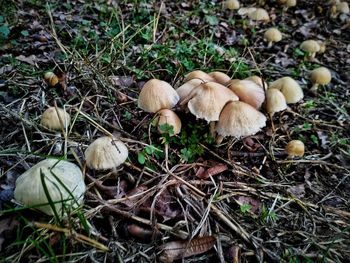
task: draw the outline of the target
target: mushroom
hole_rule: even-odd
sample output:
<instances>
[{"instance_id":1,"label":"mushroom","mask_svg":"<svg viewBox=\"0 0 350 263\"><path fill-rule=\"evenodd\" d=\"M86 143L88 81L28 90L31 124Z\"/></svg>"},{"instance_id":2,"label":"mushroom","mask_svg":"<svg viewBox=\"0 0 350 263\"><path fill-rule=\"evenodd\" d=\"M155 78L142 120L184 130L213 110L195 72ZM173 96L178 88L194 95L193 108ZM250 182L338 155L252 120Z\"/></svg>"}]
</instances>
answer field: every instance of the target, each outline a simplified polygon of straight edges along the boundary
<instances>
[{"instance_id":1,"label":"mushroom","mask_svg":"<svg viewBox=\"0 0 350 263\"><path fill-rule=\"evenodd\" d=\"M177 93L169 83L156 79L151 79L145 83L139 95L138 102L138 107L147 112L154 113L162 109L170 109L174 107L180 99Z\"/></svg>"},{"instance_id":2,"label":"mushroom","mask_svg":"<svg viewBox=\"0 0 350 263\"><path fill-rule=\"evenodd\" d=\"M268 48L272 47L272 46L274 42L278 42L282 40L282 35L280 31L276 28L269 28L264 34L264 38L267 42L268 40Z\"/></svg>"},{"instance_id":3,"label":"mushroom","mask_svg":"<svg viewBox=\"0 0 350 263\"><path fill-rule=\"evenodd\" d=\"M322 53L321 54L325 52L326 50L326 44L323 42L319 40L317 40L318 45L319 43L320 49L318 52L318 53Z\"/></svg>"},{"instance_id":4,"label":"mushroom","mask_svg":"<svg viewBox=\"0 0 350 263\"><path fill-rule=\"evenodd\" d=\"M41 125L50 130L61 131L62 129L66 129L69 125L70 121L70 116L64 109L56 107L48 107L50 108L46 109L42 115L41 120Z\"/></svg>"},{"instance_id":5,"label":"mushroom","mask_svg":"<svg viewBox=\"0 0 350 263\"><path fill-rule=\"evenodd\" d=\"M239 9L240 5L239 1L237 0L226 0L224 3L225 8L229 9L230 10L234 10Z\"/></svg>"},{"instance_id":6,"label":"mushroom","mask_svg":"<svg viewBox=\"0 0 350 263\"><path fill-rule=\"evenodd\" d=\"M290 104L291 103L296 103L303 99L304 96L302 88L300 86L293 78L289 77L282 77L271 83L270 84L270 88L280 90L284 96L286 101L286 103Z\"/></svg>"},{"instance_id":7,"label":"mushroom","mask_svg":"<svg viewBox=\"0 0 350 263\"><path fill-rule=\"evenodd\" d=\"M336 9L338 13L347 14L349 14L349 6L347 2L340 2L336 4Z\"/></svg>"},{"instance_id":8,"label":"mushroom","mask_svg":"<svg viewBox=\"0 0 350 263\"><path fill-rule=\"evenodd\" d=\"M313 85L311 89L313 91L317 91L318 86L321 85L326 85L330 83L331 79L331 72L325 67L320 67L315 69L310 72L310 78Z\"/></svg>"},{"instance_id":9,"label":"mushroom","mask_svg":"<svg viewBox=\"0 0 350 263\"><path fill-rule=\"evenodd\" d=\"M266 90L268 88L268 84L264 81L258 76L255 75L251 76L245 79L246 80L250 80L254 82L258 85L262 87L262 88Z\"/></svg>"},{"instance_id":10,"label":"mushroom","mask_svg":"<svg viewBox=\"0 0 350 263\"><path fill-rule=\"evenodd\" d=\"M261 130L266 124L266 117L262 113L258 111L253 107L246 103L239 101L229 101L225 106L222 111L218 122L216 127L216 131L218 134L216 141L217 144L220 144L225 136L232 136L236 138L240 138L248 136L253 135Z\"/></svg>"},{"instance_id":11,"label":"mushroom","mask_svg":"<svg viewBox=\"0 0 350 263\"><path fill-rule=\"evenodd\" d=\"M305 151L305 147L303 142L299 140L292 140L286 145L285 150L288 155L289 158L297 157L301 157L303 156Z\"/></svg>"},{"instance_id":12,"label":"mushroom","mask_svg":"<svg viewBox=\"0 0 350 263\"><path fill-rule=\"evenodd\" d=\"M184 81L186 82L192 79L199 79L203 81L204 82L208 82L215 81L215 79L214 78L210 76L206 73L200 70L195 70L186 75Z\"/></svg>"},{"instance_id":13,"label":"mushroom","mask_svg":"<svg viewBox=\"0 0 350 263\"><path fill-rule=\"evenodd\" d=\"M284 96L278 89L270 88L269 88L266 93L266 110L270 117L273 131L275 131L275 129L272 116L273 118L274 113L287 109L287 106L286 101Z\"/></svg>"},{"instance_id":14,"label":"mushroom","mask_svg":"<svg viewBox=\"0 0 350 263\"><path fill-rule=\"evenodd\" d=\"M252 106L256 109L260 108L265 99L265 93L262 87L254 82L250 80L239 80L241 81L236 81L229 85L228 88L230 89L238 96L239 100L244 102Z\"/></svg>"},{"instance_id":15,"label":"mushroom","mask_svg":"<svg viewBox=\"0 0 350 263\"><path fill-rule=\"evenodd\" d=\"M182 100L183 100L191 93L193 89L197 87L203 83L204 82L200 79L194 78L196 79L192 79L186 82L182 85L176 89L176 92L178 93L180 100L180 104Z\"/></svg>"},{"instance_id":16,"label":"mushroom","mask_svg":"<svg viewBox=\"0 0 350 263\"><path fill-rule=\"evenodd\" d=\"M81 170L78 166L67 161L54 159L45 159L32 167L17 178L14 194L14 198L20 203L24 205L34 207L48 215L62 215L70 209L76 207L83 202L83 195L86 188Z\"/></svg>"},{"instance_id":17,"label":"mushroom","mask_svg":"<svg viewBox=\"0 0 350 263\"><path fill-rule=\"evenodd\" d=\"M313 40L307 40L301 43L300 48L304 51L308 53L308 58L311 59L315 58L316 53L320 51L320 46L317 41Z\"/></svg>"},{"instance_id":18,"label":"mushroom","mask_svg":"<svg viewBox=\"0 0 350 263\"><path fill-rule=\"evenodd\" d=\"M50 86L54 86L58 84L59 80L56 74L52 72L46 72L44 75L44 79L47 83Z\"/></svg>"},{"instance_id":19,"label":"mushroom","mask_svg":"<svg viewBox=\"0 0 350 263\"><path fill-rule=\"evenodd\" d=\"M215 82L219 83L220 84L225 86L230 82L231 78L226 74L222 72L216 71L209 73L208 75L212 77L213 79L214 77Z\"/></svg>"},{"instance_id":20,"label":"mushroom","mask_svg":"<svg viewBox=\"0 0 350 263\"><path fill-rule=\"evenodd\" d=\"M292 7L296 6L297 2L296 0L288 0L284 3L285 7L285 11L286 10L290 7Z\"/></svg>"},{"instance_id":21,"label":"mushroom","mask_svg":"<svg viewBox=\"0 0 350 263\"><path fill-rule=\"evenodd\" d=\"M188 97L181 103L184 104L188 103L188 108L192 114L198 118L206 120L210 125L210 132L214 137L215 131L215 122L219 120L220 113L227 102L231 100L238 100L238 97L231 90L220 84L215 82L208 82L202 84L191 92Z\"/></svg>"},{"instance_id":22,"label":"mushroom","mask_svg":"<svg viewBox=\"0 0 350 263\"><path fill-rule=\"evenodd\" d=\"M251 20L258 21L269 22L270 18L268 13L265 9L261 8L256 8L254 11L250 12L248 12L248 16Z\"/></svg>"},{"instance_id":23,"label":"mushroom","mask_svg":"<svg viewBox=\"0 0 350 263\"><path fill-rule=\"evenodd\" d=\"M162 130L162 125L167 124L173 128L173 132L168 135L172 136L180 133L181 129L181 122L180 118L176 115L176 113L171 110L167 109L163 109L158 112L157 113L158 116L156 117L155 122L156 122L158 127L158 130L161 134L167 131Z\"/></svg>"},{"instance_id":24,"label":"mushroom","mask_svg":"<svg viewBox=\"0 0 350 263\"><path fill-rule=\"evenodd\" d=\"M128 154L128 150L123 142L113 137L105 136L97 139L89 145L85 151L85 155L86 165L90 168L96 170L103 170L116 168L126 161Z\"/></svg>"}]
</instances>

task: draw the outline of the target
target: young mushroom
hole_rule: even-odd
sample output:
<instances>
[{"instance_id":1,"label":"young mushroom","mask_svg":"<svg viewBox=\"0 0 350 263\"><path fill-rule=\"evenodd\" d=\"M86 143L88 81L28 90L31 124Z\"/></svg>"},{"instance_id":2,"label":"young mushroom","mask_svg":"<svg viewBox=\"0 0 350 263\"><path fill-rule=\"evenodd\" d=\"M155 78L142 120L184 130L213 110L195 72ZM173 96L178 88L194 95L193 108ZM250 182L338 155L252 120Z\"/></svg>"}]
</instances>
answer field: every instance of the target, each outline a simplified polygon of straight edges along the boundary
<instances>
[{"instance_id":1,"label":"young mushroom","mask_svg":"<svg viewBox=\"0 0 350 263\"><path fill-rule=\"evenodd\" d=\"M218 134L216 141L217 145L221 143L224 137L228 136L232 136L236 138L240 138L250 136L255 134L261 130L266 124L266 119L265 115L258 111L253 107L246 103L239 101L229 101L225 106L220 114L220 117L216 127L216 131Z\"/></svg>"},{"instance_id":2,"label":"young mushroom","mask_svg":"<svg viewBox=\"0 0 350 263\"><path fill-rule=\"evenodd\" d=\"M46 109L42 115L41 120L41 125L50 130L61 131L62 129L66 129L69 125L70 121L70 116L64 109L56 107L48 107L50 108Z\"/></svg>"},{"instance_id":3,"label":"young mushroom","mask_svg":"<svg viewBox=\"0 0 350 263\"><path fill-rule=\"evenodd\" d=\"M254 82L250 80L240 80L238 81L234 81L227 87L230 89L239 97L239 100L244 102L252 106L256 109L259 109L265 100L265 93L262 87Z\"/></svg>"},{"instance_id":4,"label":"young mushroom","mask_svg":"<svg viewBox=\"0 0 350 263\"><path fill-rule=\"evenodd\" d=\"M266 93L266 110L270 117L273 131L275 131L274 123L273 121L273 117L274 113L287 109L287 106L286 101L284 96L278 89L270 88L269 88Z\"/></svg>"},{"instance_id":5,"label":"young mushroom","mask_svg":"<svg viewBox=\"0 0 350 263\"><path fill-rule=\"evenodd\" d=\"M178 94L169 83L156 79L151 79L145 83L139 95L138 102L138 107L147 112L154 113L162 109L170 109L174 107L178 102L180 98Z\"/></svg>"},{"instance_id":6,"label":"young mushroom","mask_svg":"<svg viewBox=\"0 0 350 263\"><path fill-rule=\"evenodd\" d=\"M268 84L264 81L263 81L261 77L254 75L252 76L251 76L245 79L246 80L250 80L254 82L258 85L262 87L262 88L266 90L268 88Z\"/></svg>"},{"instance_id":7,"label":"young mushroom","mask_svg":"<svg viewBox=\"0 0 350 263\"><path fill-rule=\"evenodd\" d=\"M226 74L222 72L216 71L212 72L211 71L208 75L212 77L213 79L214 77L215 82L216 82L222 85L226 86L230 82L231 78Z\"/></svg>"},{"instance_id":8,"label":"young mushroom","mask_svg":"<svg viewBox=\"0 0 350 263\"><path fill-rule=\"evenodd\" d=\"M203 81L201 82L211 82L216 80L208 74L200 70L196 70L191 72L186 75L184 81L186 82L193 79L198 79Z\"/></svg>"},{"instance_id":9,"label":"young mushroom","mask_svg":"<svg viewBox=\"0 0 350 263\"><path fill-rule=\"evenodd\" d=\"M297 157L301 157L303 156L305 151L305 147L303 142L299 140L292 140L286 145L285 150L288 155L289 158Z\"/></svg>"},{"instance_id":10,"label":"young mushroom","mask_svg":"<svg viewBox=\"0 0 350 263\"><path fill-rule=\"evenodd\" d=\"M304 96L302 88L300 86L293 78L289 77L282 77L271 83L270 84L270 88L277 89L281 91L285 98L286 102L286 103L290 104L291 103L296 103L303 99Z\"/></svg>"},{"instance_id":11,"label":"young mushroom","mask_svg":"<svg viewBox=\"0 0 350 263\"><path fill-rule=\"evenodd\" d=\"M257 8L253 11L252 12L248 12L248 16L251 20L256 21L269 22L270 20L270 18L268 13L265 9L261 8Z\"/></svg>"},{"instance_id":12,"label":"young mushroom","mask_svg":"<svg viewBox=\"0 0 350 263\"><path fill-rule=\"evenodd\" d=\"M189 80L176 89L176 91L178 94L180 99L179 102L180 103L191 93L193 89L194 89L203 83L204 82L200 79L195 78L190 80Z\"/></svg>"},{"instance_id":13,"label":"young mushroom","mask_svg":"<svg viewBox=\"0 0 350 263\"><path fill-rule=\"evenodd\" d=\"M287 11L288 9L288 8L296 6L297 2L297 0L287 0L286 2L285 0L284 7L285 5L284 10Z\"/></svg>"},{"instance_id":14,"label":"young mushroom","mask_svg":"<svg viewBox=\"0 0 350 263\"><path fill-rule=\"evenodd\" d=\"M32 167L17 178L14 194L14 198L20 203L27 206L32 206L48 215L55 215L55 211L59 217L70 209L75 207L83 202L83 196L86 188L81 170L78 166L67 161L54 159L47 159L40 162Z\"/></svg>"},{"instance_id":15,"label":"young mushroom","mask_svg":"<svg viewBox=\"0 0 350 263\"><path fill-rule=\"evenodd\" d=\"M302 42L300 46L300 48L304 51L308 53L307 58L311 60L315 58L316 53L320 51L320 46L317 41L313 40L307 40L303 42Z\"/></svg>"},{"instance_id":16,"label":"young mushroom","mask_svg":"<svg viewBox=\"0 0 350 263\"><path fill-rule=\"evenodd\" d=\"M44 75L44 79L47 83L48 85L53 87L54 86L58 84L59 80L56 74L52 72L46 72Z\"/></svg>"},{"instance_id":17,"label":"young mushroom","mask_svg":"<svg viewBox=\"0 0 350 263\"><path fill-rule=\"evenodd\" d=\"M168 125L172 127L172 133L168 135L172 136L180 133L181 129L181 122L180 118L176 115L176 113L171 110L167 109L163 109L158 112L157 113L157 117L156 115L155 121L157 125L159 133L163 133L167 132L163 130L163 125L167 124Z\"/></svg>"},{"instance_id":18,"label":"young mushroom","mask_svg":"<svg viewBox=\"0 0 350 263\"><path fill-rule=\"evenodd\" d=\"M331 74L330 70L325 67L320 67L315 69L310 72L310 79L313 84L311 91L316 92L318 88L319 85L326 85L330 83L331 79Z\"/></svg>"},{"instance_id":19,"label":"young mushroom","mask_svg":"<svg viewBox=\"0 0 350 263\"><path fill-rule=\"evenodd\" d=\"M264 38L267 42L268 40L268 48L272 47L272 46L274 42L278 42L282 40L282 35L280 31L276 28L271 28L264 32Z\"/></svg>"},{"instance_id":20,"label":"young mushroom","mask_svg":"<svg viewBox=\"0 0 350 263\"><path fill-rule=\"evenodd\" d=\"M224 3L224 7L230 10L235 10L240 8L240 4L238 0L226 0Z\"/></svg>"},{"instance_id":21,"label":"young mushroom","mask_svg":"<svg viewBox=\"0 0 350 263\"><path fill-rule=\"evenodd\" d=\"M95 170L99 170L114 169L119 166L127 160L128 154L128 150L125 144L121 141L113 137L105 136L97 139L89 145L85 151L85 155L86 165L90 168Z\"/></svg>"}]
</instances>

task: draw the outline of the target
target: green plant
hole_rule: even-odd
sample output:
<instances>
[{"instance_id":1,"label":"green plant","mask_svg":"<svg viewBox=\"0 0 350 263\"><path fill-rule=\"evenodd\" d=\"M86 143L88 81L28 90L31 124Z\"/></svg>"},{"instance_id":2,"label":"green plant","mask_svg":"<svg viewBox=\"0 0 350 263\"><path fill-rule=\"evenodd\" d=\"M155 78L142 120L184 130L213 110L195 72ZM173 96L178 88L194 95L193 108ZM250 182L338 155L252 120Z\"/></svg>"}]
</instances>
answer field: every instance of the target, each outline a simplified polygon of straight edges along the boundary
<instances>
[{"instance_id":1,"label":"green plant","mask_svg":"<svg viewBox=\"0 0 350 263\"><path fill-rule=\"evenodd\" d=\"M265 205L263 203L260 214L261 220L265 223L267 223L269 221L276 222L278 218L277 214L272 210L271 211L267 209Z\"/></svg>"},{"instance_id":2,"label":"green plant","mask_svg":"<svg viewBox=\"0 0 350 263\"><path fill-rule=\"evenodd\" d=\"M252 207L250 204L240 204L240 212L243 214L247 214L245 213L249 212Z\"/></svg>"}]
</instances>

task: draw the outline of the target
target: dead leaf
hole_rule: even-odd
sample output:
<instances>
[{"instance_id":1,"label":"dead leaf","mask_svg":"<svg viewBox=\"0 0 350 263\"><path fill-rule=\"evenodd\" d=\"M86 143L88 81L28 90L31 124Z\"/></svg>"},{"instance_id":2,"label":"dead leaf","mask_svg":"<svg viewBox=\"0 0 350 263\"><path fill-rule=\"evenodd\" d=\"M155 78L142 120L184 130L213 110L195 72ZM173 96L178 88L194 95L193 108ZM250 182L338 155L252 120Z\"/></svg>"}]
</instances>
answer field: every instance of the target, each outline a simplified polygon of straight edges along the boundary
<instances>
[{"instance_id":1,"label":"dead leaf","mask_svg":"<svg viewBox=\"0 0 350 263\"><path fill-rule=\"evenodd\" d=\"M239 263L240 261L241 256L240 253L240 247L236 245L232 245L229 249L227 253L227 261L231 263Z\"/></svg>"},{"instance_id":2,"label":"dead leaf","mask_svg":"<svg viewBox=\"0 0 350 263\"><path fill-rule=\"evenodd\" d=\"M243 205L247 204L251 206L250 211L250 212L255 213L257 213L259 211L261 204L262 203L258 200L247 196L238 196L237 201L239 204Z\"/></svg>"},{"instance_id":3,"label":"dead leaf","mask_svg":"<svg viewBox=\"0 0 350 263\"><path fill-rule=\"evenodd\" d=\"M227 165L219 163L214 166L208 169L205 169L202 167L199 168L196 174L196 177L203 179L207 179L211 176L213 176L219 174L228 169Z\"/></svg>"},{"instance_id":4,"label":"dead leaf","mask_svg":"<svg viewBox=\"0 0 350 263\"><path fill-rule=\"evenodd\" d=\"M35 65L37 61L38 61L36 56L35 55L31 55L28 57L23 56L25 55L20 55L16 57L16 59L22 62L24 62L29 64L33 66Z\"/></svg>"},{"instance_id":5,"label":"dead leaf","mask_svg":"<svg viewBox=\"0 0 350 263\"><path fill-rule=\"evenodd\" d=\"M175 241L167 243L162 246L162 252L159 257L159 261L163 263L170 263L176 260L203 253L211 249L214 245L216 241L216 238L212 236L205 236L207 237L202 237L188 241Z\"/></svg>"},{"instance_id":6,"label":"dead leaf","mask_svg":"<svg viewBox=\"0 0 350 263\"><path fill-rule=\"evenodd\" d=\"M290 187L287 191L296 197L300 199L301 198L305 196L305 185L303 184L298 184L298 185Z\"/></svg>"},{"instance_id":7,"label":"dead leaf","mask_svg":"<svg viewBox=\"0 0 350 263\"><path fill-rule=\"evenodd\" d=\"M161 235L161 233L155 228L152 230L148 228L142 227L138 225L134 224L131 224L126 227L129 234L138 239L149 242L150 241L159 238Z\"/></svg>"},{"instance_id":8,"label":"dead leaf","mask_svg":"<svg viewBox=\"0 0 350 263\"><path fill-rule=\"evenodd\" d=\"M109 77L111 78L113 84L119 87L123 87L125 88L129 87L134 84L135 80L133 76L113 76Z\"/></svg>"}]
</instances>

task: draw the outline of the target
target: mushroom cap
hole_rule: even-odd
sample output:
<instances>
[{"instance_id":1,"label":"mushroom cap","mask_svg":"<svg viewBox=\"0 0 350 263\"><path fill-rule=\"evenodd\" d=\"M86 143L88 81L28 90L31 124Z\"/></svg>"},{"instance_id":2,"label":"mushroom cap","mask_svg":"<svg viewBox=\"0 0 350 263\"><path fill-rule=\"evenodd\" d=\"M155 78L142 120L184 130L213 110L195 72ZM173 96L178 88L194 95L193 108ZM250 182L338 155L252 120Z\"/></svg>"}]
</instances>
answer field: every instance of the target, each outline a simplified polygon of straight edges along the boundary
<instances>
[{"instance_id":1,"label":"mushroom cap","mask_svg":"<svg viewBox=\"0 0 350 263\"><path fill-rule=\"evenodd\" d=\"M215 82L219 83L220 84L225 86L230 82L231 78L226 74L222 72L216 71L212 72L211 71L208 75L212 77L213 79L214 77Z\"/></svg>"},{"instance_id":2,"label":"mushroom cap","mask_svg":"<svg viewBox=\"0 0 350 263\"><path fill-rule=\"evenodd\" d=\"M320 46L317 41L313 40L307 40L303 42L302 42L300 46L301 49L307 52L312 53L319 52L320 50Z\"/></svg>"},{"instance_id":3,"label":"mushroom cap","mask_svg":"<svg viewBox=\"0 0 350 263\"><path fill-rule=\"evenodd\" d=\"M216 128L217 133L223 137L228 136L234 136L235 138L239 138L249 136L254 134L260 131L260 129L266 126L266 119L265 115L258 111L253 107L246 103L239 101L229 101L225 106L222 111L218 122Z\"/></svg>"},{"instance_id":4,"label":"mushroom cap","mask_svg":"<svg viewBox=\"0 0 350 263\"><path fill-rule=\"evenodd\" d=\"M196 70L191 72L186 75L184 81L186 82L192 79L199 79L205 82L211 82L216 80L208 74L200 70Z\"/></svg>"},{"instance_id":5,"label":"mushroom cap","mask_svg":"<svg viewBox=\"0 0 350 263\"><path fill-rule=\"evenodd\" d=\"M270 88L269 88L266 93L266 111L272 116L274 113L287 109L287 107L286 100L284 96L278 89Z\"/></svg>"},{"instance_id":6,"label":"mushroom cap","mask_svg":"<svg viewBox=\"0 0 350 263\"><path fill-rule=\"evenodd\" d=\"M123 163L124 163L128 156L128 150L125 144L119 140L113 137L105 136L97 139L91 143L85 151L85 157L87 166L92 169L99 170L111 169L112 168L117 167Z\"/></svg>"},{"instance_id":7,"label":"mushroom cap","mask_svg":"<svg viewBox=\"0 0 350 263\"><path fill-rule=\"evenodd\" d=\"M323 42L319 40L317 40L317 42L319 45L320 47L320 51L319 49L318 53L324 53L326 50L326 44Z\"/></svg>"},{"instance_id":8,"label":"mushroom cap","mask_svg":"<svg viewBox=\"0 0 350 263\"><path fill-rule=\"evenodd\" d=\"M286 145L285 150L289 157L293 157L296 156L301 157L303 156L305 151L305 147L303 142L299 140L292 140Z\"/></svg>"},{"instance_id":9,"label":"mushroom cap","mask_svg":"<svg viewBox=\"0 0 350 263\"><path fill-rule=\"evenodd\" d=\"M270 88L275 89L277 89L281 91L285 98L287 103L296 103L303 99L304 96L302 88L300 86L293 78L289 77L282 77L271 83L270 84Z\"/></svg>"},{"instance_id":10,"label":"mushroom cap","mask_svg":"<svg viewBox=\"0 0 350 263\"><path fill-rule=\"evenodd\" d=\"M280 31L276 28L269 28L264 34L264 38L269 42L278 42L282 40L282 35Z\"/></svg>"},{"instance_id":11,"label":"mushroom cap","mask_svg":"<svg viewBox=\"0 0 350 263\"><path fill-rule=\"evenodd\" d=\"M180 133L181 129L181 122L180 118L176 115L176 113L171 110L167 109L164 109L157 112L156 123L157 121L158 130L161 134L165 132L159 127L162 125L167 124L173 127L173 134L170 134L170 136L175 135Z\"/></svg>"},{"instance_id":12,"label":"mushroom cap","mask_svg":"<svg viewBox=\"0 0 350 263\"><path fill-rule=\"evenodd\" d=\"M14 193L14 198L23 205L31 206L43 204L48 204L36 208L48 215L54 215L54 212L49 204L41 176L43 173L44 177L44 181L50 197L53 202L57 202L54 205L57 212L61 215L62 209L62 205L61 201L64 201L65 207L71 206L75 207L77 203L80 204L83 202L83 195L86 188L81 170L78 166L67 161L54 159L45 159L32 167L17 178L16 183L16 187ZM71 200L73 196L76 200Z\"/></svg>"},{"instance_id":13,"label":"mushroom cap","mask_svg":"<svg viewBox=\"0 0 350 263\"><path fill-rule=\"evenodd\" d=\"M296 0L287 0L285 3L285 4L287 7L291 7L296 6L297 2Z\"/></svg>"},{"instance_id":14,"label":"mushroom cap","mask_svg":"<svg viewBox=\"0 0 350 263\"><path fill-rule=\"evenodd\" d=\"M232 10L239 9L240 5L239 1L237 0L226 0L224 4L227 9Z\"/></svg>"},{"instance_id":15,"label":"mushroom cap","mask_svg":"<svg viewBox=\"0 0 350 263\"><path fill-rule=\"evenodd\" d=\"M262 8L255 8L257 9L251 12L248 12L248 17L253 20L260 21L264 21L268 22L270 19L268 12L264 9Z\"/></svg>"},{"instance_id":16,"label":"mushroom cap","mask_svg":"<svg viewBox=\"0 0 350 263\"><path fill-rule=\"evenodd\" d=\"M188 107L191 113L197 117L197 118L204 119L208 122L215 121L219 120L220 113L227 102L231 100L238 100L238 97L231 90L220 84L215 82L209 82L202 84L194 90L190 96L191 98L188 102Z\"/></svg>"},{"instance_id":17,"label":"mushroom cap","mask_svg":"<svg viewBox=\"0 0 350 263\"><path fill-rule=\"evenodd\" d=\"M180 100L180 102L188 96L192 91L194 89L203 83L204 82L200 79L194 78L196 79L192 79L186 82L182 85L176 89L177 94L178 93Z\"/></svg>"},{"instance_id":18,"label":"mushroom cap","mask_svg":"<svg viewBox=\"0 0 350 263\"><path fill-rule=\"evenodd\" d=\"M245 79L246 80L250 80L254 82L258 85L262 87L263 88L267 89L268 88L268 84L265 82L263 82L262 78L258 77L260 76L252 75L254 76L251 76Z\"/></svg>"},{"instance_id":19,"label":"mushroom cap","mask_svg":"<svg viewBox=\"0 0 350 263\"><path fill-rule=\"evenodd\" d=\"M145 83L139 95L138 102L138 107L147 112L155 113L161 109L171 109L176 105L179 100L179 96L177 93L169 83L156 79L151 79Z\"/></svg>"},{"instance_id":20,"label":"mushroom cap","mask_svg":"<svg viewBox=\"0 0 350 263\"><path fill-rule=\"evenodd\" d=\"M237 82L234 82L227 87L232 90L239 98L239 100L244 102L252 106L256 109L260 108L265 99L265 93L262 87L254 82L250 80L241 80Z\"/></svg>"},{"instance_id":21,"label":"mushroom cap","mask_svg":"<svg viewBox=\"0 0 350 263\"><path fill-rule=\"evenodd\" d=\"M63 125L63 128L67 128L69 125L71 119L69 114L63 109L57 107L57 111L55 107L48 107L50 108L46 109L42 115L41 120L41 125L48 129L53 130L60 131L61 129L61 121Z\"/></svg>"},{"instance_id":22,"label":"mushroom cap","mask_svg":"<svg viewBox=\"0 0 350 263\"><path fill-rule=\"evenodd\" d=\"M310 72L310 78L313 84L327 85L331 80L331 72L325 67L320 67L315 69Z\"/></svg>"},{"instance_id":23,"label":"mushroom cap","mask_svg":"<svg viewBox=\"0 0 350 263\"><path fill-rule=\"evenodd\" d=\"M336 10L341 13L346 14L350 13L349 12L349 6L347 2L340 2L336 4Z\"/></svg>"},{"instance_id":24,"label":"mushroom cap","mask_svg":"<svg viewBox=\"0 0 350 263\"><path fill-rule=\"evenodd\" d=\"M59 80L56 74L52 72L46 72L44 75L44 80L51 86L55 86L59 81Z\"/></svg>"},{"instance_id":25,"label":"mushroom cap","mask_svg":"<svg viewBox=\"0 0 350 263\"><path fill-rule=\"evenodd\" d=\"M237 13L238 13L238 14L243 16L253 12L258 8L255 7L243 7L239 9Z\"/></svg>"}]
</instances>

